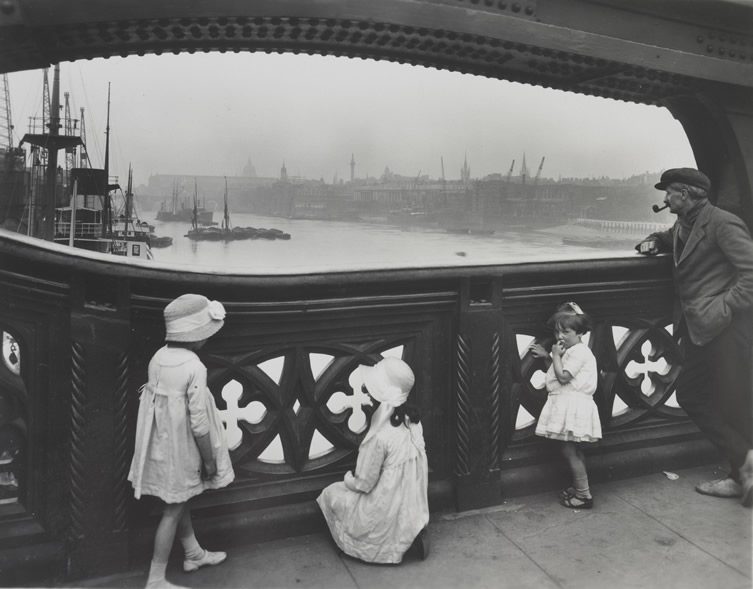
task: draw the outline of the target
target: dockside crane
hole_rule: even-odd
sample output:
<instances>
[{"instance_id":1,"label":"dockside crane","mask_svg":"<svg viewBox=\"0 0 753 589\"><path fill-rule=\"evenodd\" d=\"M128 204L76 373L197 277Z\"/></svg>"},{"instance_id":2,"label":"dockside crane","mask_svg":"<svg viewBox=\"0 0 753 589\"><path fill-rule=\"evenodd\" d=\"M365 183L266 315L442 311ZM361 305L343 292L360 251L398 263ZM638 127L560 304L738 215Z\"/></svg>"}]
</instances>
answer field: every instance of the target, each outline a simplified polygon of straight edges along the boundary
<instances>
[{"instance_id":1,"label":"dockside crane","mask_svg":"<svg viewBox=\"0 0 753 589\"><path fill-rule=\"evenodd\" d=\"M514 168L515 163L515 159L513 159L510 167L507 174L506 178L506 182L509 183L511 180L512 175Z\"/></svg>"},{"instance_id":2,"label":"dockside crane","mask_svg":"<svg viewBox=\"0 0 753 589\"><path fill-rule=\"evenodd\" d=\"M545 159L545 156L543 156L540 163L536 174L533 181L533 184L536 185L540 177L544 163Z\"/></svg>"},{"instance_id":3,"label":"dockside crane","mask_svg":"<svg viewBox=\"0 0 753 589\"><path fill-rule=\"evenodd\" d=\"M92 168L88 153L86 143L85 109L81 106L80 111L80 137L82 142L79 157L79 168Z\"/></svg>"},{"instance_id":4,"label":"dockside crane","mask_svg":"<svg viewBox=\"0 0 753 589\"><path fill-rule=\"evenodd\" d=\"M43 73L43 86L42 109L42 133L45 133L45 130L50 122L51 102L49 80L49 76L48 74L49 68L44 68ZM35 130L31 132L36 132Z\"/></svg>"},{"instance_id":5,"label":"dockside crane","mask_svg":"<svg viewBox=\"0 0 753 589\"><path fill-rule=\"evenodd\" d=\"M3 92L0 96L2 100L2 117L0 120L0 144L10 153L13 148L13 133L12 114L8 78L7 74L3 74Z\"/></svg>"}]
</instances>

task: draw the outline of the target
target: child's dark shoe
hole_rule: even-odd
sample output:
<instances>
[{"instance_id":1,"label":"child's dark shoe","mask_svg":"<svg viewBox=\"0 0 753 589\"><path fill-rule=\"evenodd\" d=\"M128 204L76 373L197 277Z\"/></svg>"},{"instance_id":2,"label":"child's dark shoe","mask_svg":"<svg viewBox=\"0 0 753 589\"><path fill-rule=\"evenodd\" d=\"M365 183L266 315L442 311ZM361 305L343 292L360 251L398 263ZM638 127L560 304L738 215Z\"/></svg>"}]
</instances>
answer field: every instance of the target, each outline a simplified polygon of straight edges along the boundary
<instances>
[{"instance_id":1,"label":"child's dark shoe","mask_svg":"<svg viewBox=\"0 0 753 589\"><path fill-rule=\"evenodd\" d=\"M576 495L572 495L570 496L560 498L560 504L566 507L574 509L593 509L593 497L579 497Z\"/></svg>"},{"instance_id":2,"label":"child's dark shoe","mask_svg":"<svg viewBox=\"0 0 753 589\"><path fill-rule=\"evenodd\" d=\"M423 528L416 537L413 542L410 549L416 556L422 560L424 560L428 557L429 551L429 540L426 528Z\"/></svg>"},{"instance_id":3,"label":"child's dark shoe","mask_svg":"<svg viewBox=\"0 0 753 589\"><path fill-rule=\"evenodd\" d=\"M559 499L566 499L566 498L575 496L577 493L574 487L571 486L561 490L558 494Z\"/></svg>"}]
</instances>

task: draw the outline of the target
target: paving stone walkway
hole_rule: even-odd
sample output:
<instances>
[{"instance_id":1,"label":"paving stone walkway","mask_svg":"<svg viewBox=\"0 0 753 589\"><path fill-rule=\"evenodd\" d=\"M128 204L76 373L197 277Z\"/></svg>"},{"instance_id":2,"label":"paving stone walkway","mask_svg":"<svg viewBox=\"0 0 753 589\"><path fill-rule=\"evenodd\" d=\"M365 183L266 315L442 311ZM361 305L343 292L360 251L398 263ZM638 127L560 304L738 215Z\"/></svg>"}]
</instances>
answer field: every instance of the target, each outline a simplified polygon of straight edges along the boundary
<instances>
[{"instance_id":1,"label":"paving stone walkway","mask_svg":"<svg viewBox=\"0 0 753 589\"><path fill-rule=\"evenodd\" d=\"M390 588L460 588L687 589L704 588L751 589L752 510L743 508L737 500L702 496L693 490L699 481L725 474L714 465L677 471L679 478L673 480L661 473L594 486L595 506L593 510L574 510L561 507L553 493L519 497L492 508L462 513L434 513L429 529L431 552L427 560L406 559L401 565L369 565L338 553L326 532L229 548L229 559L222 565L185 575L179 567L179 551L175 549L167 577L171 582L191 588ZM147 562L142 569L131 573L79 582L78 587L143 588Z\"/></svg>"}]
</instances>

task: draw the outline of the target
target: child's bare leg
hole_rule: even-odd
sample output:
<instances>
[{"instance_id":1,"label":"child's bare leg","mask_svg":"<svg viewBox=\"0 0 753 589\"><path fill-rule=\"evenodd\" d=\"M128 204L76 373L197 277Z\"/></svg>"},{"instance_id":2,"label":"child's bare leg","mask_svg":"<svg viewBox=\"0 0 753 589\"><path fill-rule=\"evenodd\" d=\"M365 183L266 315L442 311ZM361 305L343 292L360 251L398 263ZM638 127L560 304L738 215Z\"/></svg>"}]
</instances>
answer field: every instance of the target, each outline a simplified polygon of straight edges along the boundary
<instances>
[{"instance_id":1,"label":"child's bare leg","mask_svg":"<svg viewBox=\"0 0 753 589\"><path fill-rule=\"evenodd\" d=\"M191 514L190 510L186 508L178 524L177 535L183 547L186 559L197 559L203 556L204 552L196 538L192 523Z\"/></svg>"},{"instance_id":2,"label":"child's bare leg","mask_svg":"<svg viewBox=\"0 0 753 589\"><path fill-rule=\"evenodd\" d=\"M584 454L577 446L575 442L563 442L562 451L570 467L573 478L573 485L576 492L576 496L580 498L591 498L591 496Z\"/></svg>"},{"instance_id":3,"label":"child's bare leg","mask_svg":"<svg viewBox=\"0 0 753 589\"><path fill-rule=\"evenodd\" d=\"M192 572L203 566L214 565L221 563L226 559L227 555L225 552L213 552L203 549L196 538L192 523L190 509L186 509L183 514L178 525L178 537L183 547L185 555L183 566L185 572Z\"/></svg>"},{"instance_id":4,"label":"child's bare leg","mask_svg":"<svg viewBox=\"0 0 753 589\"><path fill-rule=\"evenodd\" d=\"M147 581L147 587L157 587L165 584L165 571L176 533L176 529L186 507L186 502L177 504L166 504L164 511L156 532L155 537L154 550Z\"/></svg>"}]
</instances>

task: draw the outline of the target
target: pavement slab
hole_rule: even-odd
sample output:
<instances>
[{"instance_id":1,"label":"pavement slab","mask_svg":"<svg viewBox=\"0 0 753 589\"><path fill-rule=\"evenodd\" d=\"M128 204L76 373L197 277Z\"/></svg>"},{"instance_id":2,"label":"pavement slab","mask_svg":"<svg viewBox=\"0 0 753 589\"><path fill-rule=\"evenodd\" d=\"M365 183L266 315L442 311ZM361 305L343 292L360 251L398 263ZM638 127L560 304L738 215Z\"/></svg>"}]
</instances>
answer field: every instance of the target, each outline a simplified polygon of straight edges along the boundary
<instances>
[{"instance_id":1,"label":"pavement slab","mask_svg":"<svg viewBox=\"0 0 753 589\"><path fill-rule=\"evenodd\" d=\"M724 471L713 465L675 471L678 476L674 481L661 473L595 485L592 489L596 503L593 510L574 510L559 506L555 492L518 497L492 507L473 511L434 513L429 526L430 554L424 562L409 554L400 565L371 565L341 554L327 532L258 543L225 547L230 555L225 563L186 575L180 568L179 548L174 549L167 580L185 587L290 589L301 588L351 589L450 588L571 589L701 589L721 587L728 589L752 589L751 558L753 510L743 508L737 500L708 497L694 492L695 485L702 480L724 476ZM126 574L83 580L66 586L132 589L145 586L147 561Z\"/></svg>"},{"instance_id":2,"label":"pavement slab","mask_svg":"<svg viewBox=\"0 0 753 589\"><path fill-rule=\"evenodd\" d=\"M499 586L516 587L556 588L557 584L498 530L483 514L447 520L440 517L431 522L428 531L430 542L430 554L424 562L407 555L399 566L370 565L345 556L345 561L359 587L363 589L390 587L396 589L400 588L485 587Z\"/></svg>"},{"instance_id":3,"label":"pavement slab","mask_svg":"<svg viewBox=\"0 0 753 589\"><path fill-rule=\"evenodd\" d=\"M683 473L678 481L671 481L661 474L596 486L592 489L595 505L593 510L566 509L559 504L555 493L525 497L515 501L520 508L487 515L502 532L564 588L575 587L582 589L609 587L623 589L638 588L686 589L712 587L750 587L751 512L732 500L705 497L692 490L696 482L705 478L695 471Z\"/></svg>"},{"instance_id":4,"label":"pavement slab","mask_svg":"<svg viewBox=\"0 0 753 589\"><path fill-rule=\"evenodd\" d=\"M742 573L750 577L753 564L753 552L750 548L753 544L753 514L751 510L741 509L738 498L723 499L702 495L694 491L695 486L701 481L726 477L727 470L710 466L681 472L679 479L671 480L661 473L638 480L629 480L604 485L602 490L610 494L614 493L699 548ZM652 492L646 493L646 482L651 482Z\"/></svg>"}]
</instances>

